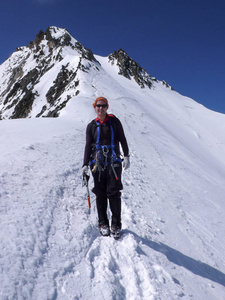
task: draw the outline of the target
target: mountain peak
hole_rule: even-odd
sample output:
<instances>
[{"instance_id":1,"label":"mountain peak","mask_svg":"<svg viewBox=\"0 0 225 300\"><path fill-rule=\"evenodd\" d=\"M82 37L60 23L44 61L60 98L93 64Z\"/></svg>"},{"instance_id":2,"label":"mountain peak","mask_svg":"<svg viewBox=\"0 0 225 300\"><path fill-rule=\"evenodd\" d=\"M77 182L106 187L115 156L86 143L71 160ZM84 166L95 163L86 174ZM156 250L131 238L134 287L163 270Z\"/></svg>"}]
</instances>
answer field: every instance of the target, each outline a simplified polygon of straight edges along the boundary
<instances>
[{"instance_id":1,"label":"mountain peak","mask_svg":"<svg viewBox=\"0 0 225 300\"><path fill-rule=\"evenodd\" d=\"M77 42L70 34L66 29L60 28L54 26L50 26L44 33L41 29L40 31L36 36L34 41L30 42L31 43L27 46L32 50L36 49L38 51L40 48L40 44L44 43L48 43L47 44L50 50L55 47L72 46L70 47L75 48Z\"/></svg>"},{"instance_id":2,"label":"mountain peak","mask_svg":"<svg viewBox=\"0 0 225 300\"><path fill-rule=\"evenodd\" d=\"M45 31L40 30L33 41L24 47L19 47L0 67L0 119L36 117L57 117L62 109L66 106L68 101L81 93L87 94L87 89L90 93L90 97L96 93L102 93L102 90L96 92L97 86L96 78L104 78L103 72L103 68L90 49L86 48L79 42L64 28L52 26ZM142 88L152 88L153 83L158 81L151 76L121 48L108 56L108 66L117 65L118 74L130 80L133 79ZM108 81L104 85L111 85Z\"/></svg>"}]
</instances>

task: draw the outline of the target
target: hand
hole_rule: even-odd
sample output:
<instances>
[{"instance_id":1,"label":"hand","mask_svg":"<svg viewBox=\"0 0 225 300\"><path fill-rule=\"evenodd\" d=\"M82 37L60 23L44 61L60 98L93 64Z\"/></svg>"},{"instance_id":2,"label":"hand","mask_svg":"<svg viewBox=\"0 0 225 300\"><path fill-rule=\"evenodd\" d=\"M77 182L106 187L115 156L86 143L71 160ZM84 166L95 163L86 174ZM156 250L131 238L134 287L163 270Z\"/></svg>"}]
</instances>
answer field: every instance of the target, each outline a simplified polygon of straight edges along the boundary
<instances>
[{"instance_id":1,"label":"hand","mask_svg":"<svg viewBox=\"0 0 225 300\"><path fill-rule=\"evenodd\" d=\"M90 175L89 177L89 171L88 166L83 166L82 169L82 187L84 186L88 187L88 183Z\"/></svg>"},{"instance_id":2,"label":"hand","mask_svg":"<svg viewBox=\"0 0 225 300\"><path fill-rule=\"evenodd\" d=\"M128 169L130 165L130 161L129 156L125 156L123 162L123 168L124 170Z\"/></svg>"},{"instance_id":3,"label":"hand","mask_svg":"<svg viewBox=\"0 0 225 300\"><path fill-rule=\"evenodd\" d=\"M82 167L82 176L84 177L85 176L89 176L89 169L87 165L86 165Z\"/></svg>"}]
</instances>

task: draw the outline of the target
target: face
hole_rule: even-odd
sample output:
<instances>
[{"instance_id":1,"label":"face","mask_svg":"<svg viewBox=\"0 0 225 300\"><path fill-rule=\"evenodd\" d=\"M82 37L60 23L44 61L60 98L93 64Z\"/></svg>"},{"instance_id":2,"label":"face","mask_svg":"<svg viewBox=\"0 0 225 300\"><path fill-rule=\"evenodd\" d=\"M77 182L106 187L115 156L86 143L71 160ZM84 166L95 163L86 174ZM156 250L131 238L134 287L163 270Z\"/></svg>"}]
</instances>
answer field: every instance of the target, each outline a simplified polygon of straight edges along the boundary
<instances>
[{"instance_id":1,"label":"face","mask_svg":"<svg viewBox=\"0 0 225 300\"><path fill-rule=\"evenodd\" d=\"M95 108L95 112L96 112L99 119L101 120L105 118L106 116L107 110L108 108L104 100L99 100L96 105Z\"/></svg>"}]
</instances>

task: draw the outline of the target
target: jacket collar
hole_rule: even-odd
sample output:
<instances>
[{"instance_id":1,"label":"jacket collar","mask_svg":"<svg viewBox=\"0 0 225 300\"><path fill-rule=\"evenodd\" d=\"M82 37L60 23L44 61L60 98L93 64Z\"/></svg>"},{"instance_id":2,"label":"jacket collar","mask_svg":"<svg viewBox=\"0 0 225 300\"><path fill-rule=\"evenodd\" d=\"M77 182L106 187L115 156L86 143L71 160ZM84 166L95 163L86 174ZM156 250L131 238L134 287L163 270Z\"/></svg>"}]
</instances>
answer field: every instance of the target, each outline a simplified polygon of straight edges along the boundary
<instances>
[{"instance_id":1,"label":"jacket collar","mask_svg":"<svg viewBox=\"0 0 225 300\"><path fill-rule=\"evenodd\" d=\"M98 116L96 119L97 123L98 122L101 124L103 124L107 122L108 120L109 122L109 118L108 113L103 121L99 120Z\"/></svg>"}]
</instances>

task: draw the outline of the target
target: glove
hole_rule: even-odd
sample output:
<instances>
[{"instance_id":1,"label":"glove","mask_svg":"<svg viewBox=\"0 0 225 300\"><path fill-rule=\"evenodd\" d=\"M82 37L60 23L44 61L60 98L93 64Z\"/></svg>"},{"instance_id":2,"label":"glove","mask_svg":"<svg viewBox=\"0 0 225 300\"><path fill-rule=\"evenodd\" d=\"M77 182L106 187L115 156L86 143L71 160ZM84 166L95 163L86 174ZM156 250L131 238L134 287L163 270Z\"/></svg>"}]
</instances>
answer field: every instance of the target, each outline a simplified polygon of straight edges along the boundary
<instances>
[{"instance_id":1,"label":"glove","mask_svg":"<svg viewBox=\"0 0 225 300\"><path fill-rule=\"evenodd\" d=\"M82 187L84 186L88 186L89 176L89 172L88 165L87 167L86 165L82 167Z\"/></svg>"},{"instance_id":2,"label":"glove","mask_svg":"<svg viewBox=\"0 0 225 300\"><path fill-rule=\"evenodd\" d=\"M86 165L82 167L82 175L83 177L88 176L89 176L89 170L87 165Z\"/></svg>"},{"instance_id":3,"label":"glove","mask_svg":"<svg viewBox=\"0 0 225 300\"><path fill-rule=\"evenodd\" d=\"M130 165L130 161L129 156L125 156L123 162L123 168L124 170L128 169Z\"/></svg>"}]
</instances>

